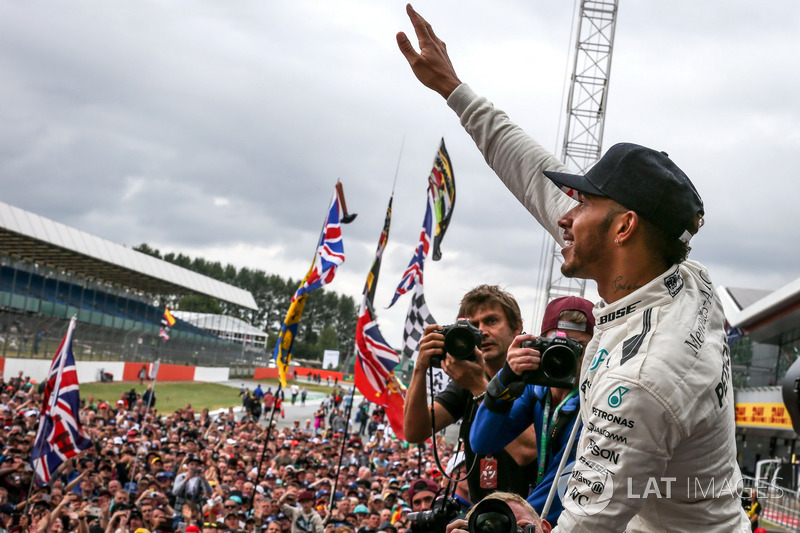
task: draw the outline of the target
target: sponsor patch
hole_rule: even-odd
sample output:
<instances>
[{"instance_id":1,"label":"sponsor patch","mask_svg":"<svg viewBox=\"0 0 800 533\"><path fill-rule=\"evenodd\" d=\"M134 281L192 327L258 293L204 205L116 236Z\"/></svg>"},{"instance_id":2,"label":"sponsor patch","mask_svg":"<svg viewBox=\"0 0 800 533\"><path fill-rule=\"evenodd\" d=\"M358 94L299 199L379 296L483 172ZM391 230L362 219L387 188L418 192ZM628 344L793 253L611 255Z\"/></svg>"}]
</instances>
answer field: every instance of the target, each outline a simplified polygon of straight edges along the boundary
<instances>
[{"instance_id":1,"label":"sponsor patch","mask_svg":"<svg viewBox=\"0 0 800 533\"><path fill-rule=\"evenodd\" d=\"M609 407L615 408L619 407L622 403L623 397L629 390L627 387L619 386L608 396L607 401Z\"/></svg>"},{"instance_id":2,"label":"sponsor patch","mask_svg":"<svg viewBox=\"0 0 800 533\"><path fill-rule=\"evenodd\" d=\"M613 473L592 460L579 456L577 461L567 466L558 484L558 495L565 507L575 514L583 516L590 516L601 512L609 503L613 494L614 486L612 477Z\"/></svg>"},{"instance_id":3,"label":"sponsor patch","mask_svg":"<svg viewBox=\"0 0 800 533\"><path fill-rule=\"evenodd\" d=\"M627 427L633 429L635 425L635 420L630 419L616 415L611 414L598 408L592 407L592 414L604 420L606 420L618 425Z\"/></svg>"},{"instance_id":4,"label":"sponsor patch","mask_svg":"<svg viewBox=\"0 0 800 533\"><path fill-rule=\"evenodd\" d=\"M675 271L664 279L664 283L667 290L671 297L675 297L682 289L684 286L684 280L678 268Z\"/></svg>"},{"instance_id":5,"label":"sponsor patch","mask_svg":"<svg viewBox=\"0 0 800 533\"><path fill-rule=\"evenodd\" d=\"M637 304L641 303L641 300L633 303L628 306L607 314L600 317L598 324L601 325L606 323L623 317L634 312L636 309Z\"/></svg>"},{"instance_id":6,"label":"sponsor patch","mask_svg":"<svg viewBox=\"0 0 800 533\"><path fill-rule=\"evenodd\" d=\"M594 424L590 421L586 426L589 432L596 433L608 439L627 444L627 436L619 435L610 431L607 429Z\"/></svg>"},{"instance_id":7,"label":"sponsor patch","mask_svg":"<svg viewBox=\"0 0 800 533\"><path fill-rule=\"evenodd\" d=\"M597 369L601 363L605 360L608 355L608 351L604 349L600 349L595 355L593 359L589 368L590 371L593 371Z\"/></svg>"}]
</instances>

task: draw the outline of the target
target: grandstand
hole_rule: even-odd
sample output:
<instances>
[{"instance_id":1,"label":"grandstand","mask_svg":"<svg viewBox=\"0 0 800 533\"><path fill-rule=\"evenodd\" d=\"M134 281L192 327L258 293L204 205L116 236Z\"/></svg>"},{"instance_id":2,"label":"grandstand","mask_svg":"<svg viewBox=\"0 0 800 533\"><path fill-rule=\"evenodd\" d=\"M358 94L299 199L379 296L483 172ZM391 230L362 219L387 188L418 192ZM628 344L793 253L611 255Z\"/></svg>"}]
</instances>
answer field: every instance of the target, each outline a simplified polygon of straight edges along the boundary
<instances>
[{"instance_id":1,"label":"grandstand","mask_svg":"<svg viewBox=\"0 0 800 533\"><path fill-rule=\"evenodd\" d=\"M151 361L156 358L177 364L218 365L239 361L243 356L242 346L179 318L170 330L168 342L158 336L165 303L193 294L207 296L246 312L258 309L250 292L202 275L0 201L0 357L51 357L65 331L68 320L74 315L78 318L73 347L77 358L101 360Z\"/></svg>"}]
</instances>

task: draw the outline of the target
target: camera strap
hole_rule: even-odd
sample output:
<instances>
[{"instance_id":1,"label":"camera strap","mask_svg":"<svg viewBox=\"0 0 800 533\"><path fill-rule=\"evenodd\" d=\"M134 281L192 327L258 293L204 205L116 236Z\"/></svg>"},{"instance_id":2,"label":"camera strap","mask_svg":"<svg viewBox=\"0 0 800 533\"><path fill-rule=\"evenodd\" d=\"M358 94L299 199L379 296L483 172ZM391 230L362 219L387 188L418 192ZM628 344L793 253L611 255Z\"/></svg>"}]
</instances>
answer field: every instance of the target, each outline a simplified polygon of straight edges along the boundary
<instances>
[{"instance_id":1,"label":"camera strap","mask_svg":"<svg viewBox=\"0 0 800 533\"><path fill-rule=\"evenodd\" d=\"M548 447L551 440L555 438L558 432L567 422L568 418L562 417L559 420L559 415L563 406L578 393L578 388L573 389L559 404L553 412L552 419L550 418L551 398L551 393L548 387L542 417L542 434L539 442L540 446L538 457L537 485L542 481L546 468Z\"/></svg>"}]
</instances>

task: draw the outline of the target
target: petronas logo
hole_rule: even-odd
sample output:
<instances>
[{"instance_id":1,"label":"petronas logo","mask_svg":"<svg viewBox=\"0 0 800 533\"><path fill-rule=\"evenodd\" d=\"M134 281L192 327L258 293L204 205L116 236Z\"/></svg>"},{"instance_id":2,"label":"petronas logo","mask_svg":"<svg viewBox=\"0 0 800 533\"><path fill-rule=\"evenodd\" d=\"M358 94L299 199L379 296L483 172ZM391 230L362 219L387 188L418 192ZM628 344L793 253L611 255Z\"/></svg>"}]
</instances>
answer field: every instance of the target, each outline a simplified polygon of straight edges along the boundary
<instances>
[{"instance_id":1,"label":"petronas logo","mask_svg":"<svg viewBox=\"0 0 800 533\"><path fill-rule=\"evenodd\" d=\"M629 390L627 387L619 386L609 395L607 400L609 407L615 408L619 407L622 403L623 397Z\"/></svg>"}]
</instances>

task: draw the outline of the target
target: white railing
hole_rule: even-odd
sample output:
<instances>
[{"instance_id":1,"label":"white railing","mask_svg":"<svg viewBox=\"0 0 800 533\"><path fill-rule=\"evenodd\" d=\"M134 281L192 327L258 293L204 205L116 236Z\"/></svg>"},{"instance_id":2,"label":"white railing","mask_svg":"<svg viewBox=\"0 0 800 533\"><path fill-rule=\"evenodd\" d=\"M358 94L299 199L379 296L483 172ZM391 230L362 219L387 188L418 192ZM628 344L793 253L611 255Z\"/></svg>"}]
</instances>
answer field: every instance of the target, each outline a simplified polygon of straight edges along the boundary
<instances>
[{"instance_id":1,"label":"white railing","mask_svg":"<svg viewBox=\"0 0 800 533\"><path fill-rule=\"evenodd\" d=\"M758 500L762 506L761 519L783 527L790 531L800 532L800 492L778 486L760 482L756 491ZM743 476L745 489L756 490L754 477Z\"/></svg>"}]
</instances>

